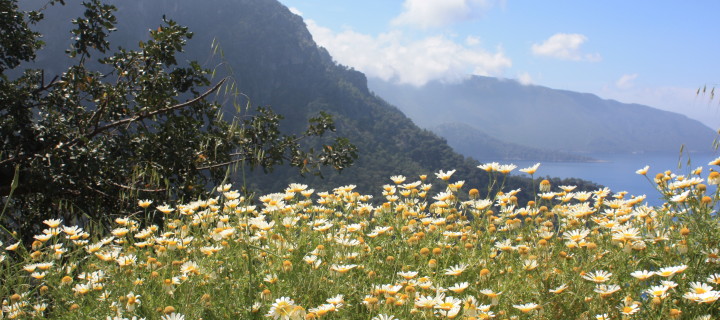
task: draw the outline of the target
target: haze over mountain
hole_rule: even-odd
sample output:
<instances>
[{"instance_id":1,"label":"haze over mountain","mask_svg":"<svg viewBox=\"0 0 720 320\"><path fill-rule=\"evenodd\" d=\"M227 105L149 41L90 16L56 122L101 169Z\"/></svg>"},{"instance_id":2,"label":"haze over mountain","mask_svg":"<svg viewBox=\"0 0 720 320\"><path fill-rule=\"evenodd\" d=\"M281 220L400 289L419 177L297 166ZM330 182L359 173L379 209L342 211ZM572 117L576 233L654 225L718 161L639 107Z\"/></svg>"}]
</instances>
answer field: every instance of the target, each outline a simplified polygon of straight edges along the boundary
<instances>
[{"instance_id":1,"label":"haze over mountain","mask_svg":"<svg viewBox=\"0 0 720 320\"><path fill-rule=\"evenodd\" d=\"M505 161L528 160L543 162L581 162L596 161L598 160L587 156L556 151L549 151L507 142L493 137L467 123L455 123L445 123L434 127L432 131L446 139L448 143L455 151L478 160L488 162L501 160Z\"/></svg>"},{"instance_id":2,"label":"haze over mountain","mask_svg":"<svg viewBox=\"0 0 720 320\"><path fill-rule=\"evenodd\" d=\"M468 187L487 185L488 178L484 171L476 168L477 162L454 152L446 141L427 130L420 129L398 109L368 91L366 75L336 64L328 52L315 44L302 19L275 0L215 0L207 1L177 0L144 0L140 1L114 1L118 9L119 31L113 37L113 46L135 48L139 40L147 39L147 30L159 27L164 15L191 29L196 34L188 44L185 57L190 60L198 60L209 68L216 68L219 76L231 75L239 89L255 105L268 105L287 119L281 123L290 131L300 130L307 123L307 119L322 110L334 116L337 128L337 135L347 137L358 147L360 157L354 166L338 175L327 170L324 181L313 177L302 178L288 168L280 168L272 175L250 175L244 183L265 192L282 190L290 182L303 182L322 190L345 184L357 184L359 192L377 193L378 186L390 182L389 177L395 174L405 174L414 182L418 174L429 174L442 170L458 169L455 176L465 180ZM55 58L69 43L67 29L69 19L83 13L75 7L69 6L48 10L48 19L42 27L49 45L38 62L46 65L56 63L60 60ZM525 193L532 193L529 180L512 176L506 183L506 187L523 188ZM219 43L224 54L212 53L211 43ZM562 183L591 186L582 181L569 180ZM231 114L234 109L228 105L226 112ZM243 183L238 175L235 182Z\"/></svg>"},{"instance_id":3,"label":"haze over mountain","mask_svg":"<svg viewBox=\"0 0 720 320\"><path fill-rule=\"evenodd\" d=\"M660 152L677 152L682 145L691 150L710 151L715 132L701 123L682 115L637 104L627 104L612 100L605 100L593 95L532 85L523 85L516 81L488 77L474 76L463 82L452 84L435 81L422 86L400 85L376 79L370 79L369 86L377 94L398 107L420 126L434 130L455 146L464 145L465 149L482 149L485 138L478 139L475 145L471 134L459 135L447 128L461 126L479 135L483 134L511 144L537 148L547 151L559 151L576 154ZM466 151L467 155L480 156Z\"/></svg>"}]
</instances>

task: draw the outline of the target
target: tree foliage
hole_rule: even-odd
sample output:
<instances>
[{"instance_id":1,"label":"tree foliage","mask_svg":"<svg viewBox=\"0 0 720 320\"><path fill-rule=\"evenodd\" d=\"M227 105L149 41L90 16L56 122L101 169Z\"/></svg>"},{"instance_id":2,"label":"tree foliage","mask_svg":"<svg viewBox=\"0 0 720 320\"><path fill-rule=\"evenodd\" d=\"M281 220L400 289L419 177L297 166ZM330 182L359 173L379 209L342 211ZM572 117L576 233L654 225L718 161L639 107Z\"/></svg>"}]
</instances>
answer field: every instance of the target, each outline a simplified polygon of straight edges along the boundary
<instances>
[{"instance_id":1,"label":"tree foliage","mask_svg":"<svg viewBox=\"0 0 720 320\"><path fill-rule=\"evenodd\" d=\"M193 197L209 183L221 183L228 175L228 171L241 165L270 171L278 164L288 163L304 172L317 173L323 165L340 170L351 165L357 156L355 147L342 137L318 150L303 150L301 140L335 130L332 118L324 113L310 120L306 131L295 135L282 134L280 129L281 116L266 108L230 116L224 115L222 104L209 100L222 88L228 88L228 79L212 82L207 71L194 61L181 65L177 57L192 34L188 29L166 18L136 50L112 49L107 36L116 29L115 7L96 0L83 2L84 15L73 21L73 43L66 52L74 62L63 74L50 77L43 70L22 68L22 62L32 62L42 46L41 34L32 30L32 25L43 19L43 10L25 11L18 9L17 0L0 0L0 44L0 131L2 135L0 154L0 190L5 208L0 219L3 226L28 232L42 220L51 217L100 219L131 210L139 199L172 199ZM48 5L65 4L61 1L51 1Z\"/></svg>"}]
</instances>

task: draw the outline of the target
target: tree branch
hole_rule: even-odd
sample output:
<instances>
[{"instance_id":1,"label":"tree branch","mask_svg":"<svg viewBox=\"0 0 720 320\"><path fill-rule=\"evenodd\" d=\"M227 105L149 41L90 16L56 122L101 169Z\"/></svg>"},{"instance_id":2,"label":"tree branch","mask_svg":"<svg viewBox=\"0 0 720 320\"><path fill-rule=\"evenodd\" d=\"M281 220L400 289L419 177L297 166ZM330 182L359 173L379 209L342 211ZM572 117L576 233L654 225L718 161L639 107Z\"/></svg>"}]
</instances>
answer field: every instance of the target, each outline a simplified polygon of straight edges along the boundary
<instances>
[{"instance_id":1,"label":"tree branch","mask_svg":"<svg viewBox=\"0 0 720 320\"><path fill-rule=\"evenodd\" d=\"M150 117L186 107L200 101L218 89L227 79L222 79L214 86L199 96L185 102L143 114L137 114L131 117L116 121L97 128L91 132L76 138L67 143L61 142L55 145L53 149L72 147L83 139L89 139L102 132L121 125L138 121ZM26 154L9 158L4 160L0 160L0 166L18 162L30 157L30 153L26 153ZM46 147L41 150L45 150L49 147Z\"/></svg>"},{"instance_id":2,"label":"tree branch","mask_svg":"<svg viewBox=\"0 0 720 320\"><path fill-rule=\"evenodd\" d=\"M107 107L109 103L109 98L106 98L100 106L100 107L95 110L88 121L86 125L92 124L93 126L97 127L98 123L99 123L101 114L102 114Z\"/></svg>"},{"instance_id":3,"label":"tree branch","mask_svg":"<svg viewBox=\"0 0 720 320\"><path fill-rule=\"evenodd\" d=\"M186 107L200 101L215 91L224 83L226 79L221 79L216 85L199 96L186 102L146 113L137 115L110 123L100 127L82 137L83 138L90 138L104 131L121 125L138 121L150 117ZM68 144L71 145L78 142L81 138L76 138Z\"/></svg>"},{"instance_id":4,"label":"tree branch","mask_svg":"<svg viewBox=\"0 0 720 320\"><path fill-rule=\"evenodd\" d=\"M221 167L232 164L244 161L247 159L245 158L240 158L236 159L221 163L209 165L201 167L197 167L196 170L204 170L216 168Z\"/></svg>"},{"instance_id":5,"label":"tree branch","mask_svg":"<svg viewBox=\"0 0 720 320\"><path fill-rule=\"evenodd\" d=\"M41 86L33 91L33 94L36 94L46 90L55 85L58 78L60 78L56 75L46 86L44 83L44 69L43 72L41 83Z\"/></svg>"},{"instance_id":6,"label":"tree branch","mask_svg":"<svg viewBox=\"0 0 720 320\"><path fill-rule=\"evenodd\" d=\"M144 192L163 192L168 190L164 188L156 189L148 189L135 187L124 185L115 182L109 181L111 182L106 182L112 185L123 189L132 190L136 190Z\"/></svg>"}]
</instances>

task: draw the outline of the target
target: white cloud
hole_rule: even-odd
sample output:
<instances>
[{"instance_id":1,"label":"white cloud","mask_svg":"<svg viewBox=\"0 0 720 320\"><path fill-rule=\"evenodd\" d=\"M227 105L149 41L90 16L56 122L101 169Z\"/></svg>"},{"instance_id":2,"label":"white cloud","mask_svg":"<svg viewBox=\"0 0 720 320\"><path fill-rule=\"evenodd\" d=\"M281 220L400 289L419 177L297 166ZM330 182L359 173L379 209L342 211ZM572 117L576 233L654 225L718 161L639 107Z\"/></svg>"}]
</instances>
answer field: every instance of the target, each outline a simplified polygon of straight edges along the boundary
<instances>
[{"instance_id":1,"label":"white cloud","mask_svg":"<svg viewBox=\"0 0 720 320\"><path fill-rule=\"evenodd\" d=\"M457 81L464 79L471 74L488 76L501 74L505 68L509 68L513 64L500 47L492 53L476 46L467 46L456 42L444 36L432 36L416 40L408 40L401 31L393 31L376 36L372 36L348 30L337 33L327 28L319 26L312 20L306 20L306 24L318 45L325 47L338 63L352 67L373 77L377 77L387 81L417 85L422 85L432 80Z\"/></svg>"},{"instance_id":2,"label":"white cloud","mask_svg":"<svg viewBox=\"0 0 720 320\"><path fill-rule=\"evenodd\" d=\"M519 74L517 78L518 82L524 85L529 85L533 84L533 80L530 74L526 72Z\"/></svg>"},{"instance_id":3,"label":"white cloud","mask_svg":"<svg viewBox=\"0 0 720 320\"><path fill-rule=\"evenodd\" d=\"M564 60L587 61L597 61L601 60L601 56L597 53L591 54L583 54L580 49L580 46L587 41L587 37L581 34L573 34L557 33L540 44L532 44L532 52L536 55L552 57Z\"/></svg>"},{"instance_id":4,"label":"white cloud","mask_svg":"<svg viewBox=\"0 0 720 320\"><path fill-rule=\"evenodd\" d=\"M481 43L481 39L479 37L473 36L467 36L465 40L465 44L469 46L476 46L480 44Z\"/></svg>"},{"instance_id":5,"label":"white cloud","mask_svg":"<svg viewBox=\"0 0 720 320\"><path fill-rule=\"evenodd\" d=\"M638 77L638 74L625 74L618 79L615 84L617 88L622 89L629 89L633 87L634 85L633 81Z\"/></svg>"},{"instance_id":6,"label":"white cloud","mask_svg":"<svg viewBox=\"0 0 720 320\"><path fill-rule=\"evenodd\" d=\"M302 17L303 15L303 13L298 9L294 7L290 7L289 10L292 13Z\"/></svg>"},{"instance_id":7,"label":"white cloud","mask_svg":"<svg viewBox=\"0 0 720 320\"><path fill-rule=\"evenodd\" d=\"M391 22L394 25L405 25L425 29L435 27L441 27L462 21L476 19L493 6L495 1L491 0L405 0L403 4L403 12Z\"/></svg>"}]
</instances>

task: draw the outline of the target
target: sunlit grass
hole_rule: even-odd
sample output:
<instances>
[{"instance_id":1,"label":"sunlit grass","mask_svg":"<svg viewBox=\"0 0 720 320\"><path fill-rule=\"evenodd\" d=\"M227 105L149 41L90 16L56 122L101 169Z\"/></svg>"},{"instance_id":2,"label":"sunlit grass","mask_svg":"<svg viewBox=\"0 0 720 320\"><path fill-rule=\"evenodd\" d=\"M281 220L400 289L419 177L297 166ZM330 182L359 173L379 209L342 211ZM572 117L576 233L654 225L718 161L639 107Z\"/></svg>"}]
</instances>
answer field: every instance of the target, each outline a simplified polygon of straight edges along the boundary
<instances>
[{"instance_id":1,"label":"sunlit grass","mask_svg":"<svg viewBox=\"0 0 720 320\"><path fill-rule=\"evenodd\" d=\"M164 215L162 225L144 225L134 217L119 217L108 233L90 231L55 220L45 220L45 229L28 248L14 241L2 244L0 271L2 318L113 319L263 319L415 319L438 318L477 319L715 319L719 313L716 301L720 296L720 227L716 211L720 174L696 169L686 176L663 172L652 177L646 167L637 172L650 180L667 201L658 208L645 205L644 198L606 190L578 191L572 186L553 186L545 181L536 181L536 200L518 204L515 190L493 193L492 197L480 197L490 186L466 186L449 171L418 179L394 176L383 186L380 200L356 193L353 186L338 187L328 192L315 192L302 185L292 185L282 192L248 200L228 185L219 187L205 199L175 206L145 201L137 203L146 215ZM492 186L500 186L514 165L485 164L480 169L493 173ZM444 191L430 195L431 184L441 185ZM533 175L538 166L520 170Z\"/></svg>"}]
</instances>

